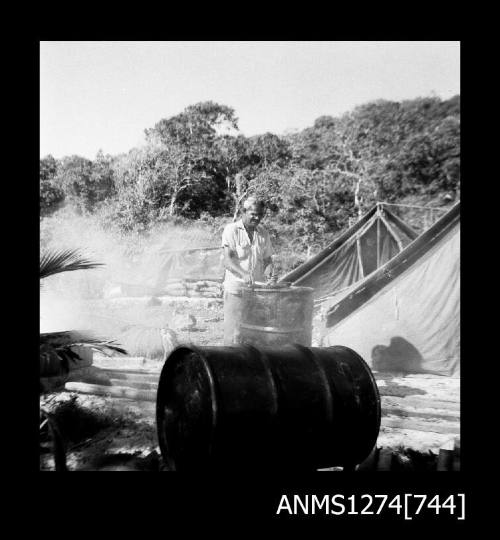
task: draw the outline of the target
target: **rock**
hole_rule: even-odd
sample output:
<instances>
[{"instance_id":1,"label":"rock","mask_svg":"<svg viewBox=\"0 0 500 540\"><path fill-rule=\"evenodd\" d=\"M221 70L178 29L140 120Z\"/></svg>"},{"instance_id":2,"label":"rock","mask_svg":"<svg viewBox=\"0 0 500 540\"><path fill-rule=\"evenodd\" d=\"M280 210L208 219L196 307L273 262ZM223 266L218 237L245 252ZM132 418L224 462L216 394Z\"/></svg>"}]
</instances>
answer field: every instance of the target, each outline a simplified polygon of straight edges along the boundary
<instances>
[{"instance_id":1,"label":"rock","mask_svg":"<svg viewBox=\"0 0 500 540\"><path fill-rule=\"evenodd\" d=\"M177 330L182 331L188 331L192 330L196 328L197 322L196 318L192 315L188 313L189 314L175 316L170 325Z\"/></svg>"},{"instance_id":2,"label":"rock","mask_svg":"<svg viewBox=\"0 0 500 540\"><path fill-rule=\"evenodd\" d=\"M164 359L178 346L178 341L176 333L172 330L167 328L162 328L160 331L163 346L164 350Z\"/></svg>"}]
</instances>

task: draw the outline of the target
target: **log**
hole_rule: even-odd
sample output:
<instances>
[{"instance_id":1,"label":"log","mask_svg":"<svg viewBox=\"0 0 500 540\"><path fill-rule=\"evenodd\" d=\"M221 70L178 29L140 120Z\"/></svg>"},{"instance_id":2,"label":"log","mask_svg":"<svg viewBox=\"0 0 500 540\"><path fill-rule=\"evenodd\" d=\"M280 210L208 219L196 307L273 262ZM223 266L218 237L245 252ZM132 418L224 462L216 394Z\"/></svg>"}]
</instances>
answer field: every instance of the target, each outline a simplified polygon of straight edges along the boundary
<instances>
[{"instance_id":1,"label":"log","mask_svg":"<svg viewBox=\"0 0 500 540\"><path fill-rule=\"evenodd\" d=\"M385 427L395 428L437 433L450 434L460 434L460 427L459 423L444 422L436 423L412 420L408 419L382 417L381 421L381 425Z\"/></svg>"},{"instance_id":2,"label":"log","mask_svg":"<svg viewBox=\"0 0 500 540\"><path fill-rule=\"evenodd\" d=\"M117 379L123 381L151 382L158 382L160 373L156 373L140 372L132 370L128 371L124 370L108 369L104 369L103 371L109 378L113 379Z\"/></svg>"},{"instance_id":3,"label":"log","mask_svg":"<svg viewBox=\"0 0 500 540\"><path fill-rule=\"evenodd\" d=\"M175 284L177 285L168 286L163 289L163 291L182 291L186 290L186 287L181 285L179 285Z\"/></svg>"},{"instance_id":4,"label":"log","mask_svg":"<svg viewBox=\"0 0 500 540\"><path fill-rule=\"evenodd\" d=\"M196 283L199 287L203 288L210 287L220 287L221 285L221 283L216 281L208 280L201 280Z\"/></svg>"},{"instance_id":5,"label":"log","mask_svg":"<svg viewBox=\"0 0 500 540\"><path fill-rule=\"evenodd\" d=\"M440 419L454 421L460 421L460 413L449 412L438 410L430 410L424 411L412 409L407 409L402 407L382 406L382 414L388 415L392 415L405 418L412 417L431 419Z\"/></svg>"},{"instance_id":6,"label":"log","mask_svg":"<svg viewBox=\"0 0 500 540\"><path fill-rule=\"evenodd\" d=\"M425 398L426 397L409 396L405 397L386 395L381 394L382 405L386 404L387 405L401 406L403 407L407 405L423 408L433 408L443 410L460 411L460 403L456 401L448 401Z\"/></svg>"},{"instance_id":7,"label":"log","mask_svg":"<svg viewBox=\"0 0 500 540\"><path fill-rule=\"evenodd\" d=\"M385 396L398 397L408 399L413 393L411 387L405 386L394 385L392 386L378 386L379 392L381 396ZM449 391L448 394L449 397L440 399L440 401L445 401L455 403L459 402L459 394L455 397L452 391ZM444 390L439 391L439 395L446 395ZM438 391L434 390L434 394L437 394ZM434 397L430 397L427 399L435 399ZM419 390L418 387L414 389Z\"/></svg>"},{"instance_id":8,"label":"log","mask_svg":"<svg viewBox=\"0 0 500 540\"><path fill-rule=\"evenodd\" d=\"M110 379L111 385L114 386L145 390L152 390L157 391L158 387L158 382L153 382L134 379L129 379L125 381L122 379ZM126 384L126 386L123 385Z\"/></svg>"},{"instance_id":9,"label":"log","mask_svg":"<svg viewBox=\"0 0 500 540\"><path fill-rule=\"evenodd\" d=\"M140 390L125 387L115 386L104 386L84 383L70 382L65 384L65 390L72 392L76 392L86 394L108 396L120 398L124 398L141 401L156 401L156 391Z\"/></svg>"},{"instance_id":10,"label":"log","mask_svg":"<svg viewBox=\"0 0 500 540\"><path fill-rule=\"evenodd\" d=\"M200 293L211 294L218 294L222 292L222 288L218 287L220 288L206 288L200 289Z\"/></svg>"},{"instance_id":11,"label":"log","mask_svg":"<svg viewBox=\"0 0 500 540\"><path fill-rule=\"evenodd\" d=\"M221 286L222 280L207 279L191 278L171 278L166 280L162 280L162 287L182 286L195 287L200 287Z\"/></svg>"}]
</instances>

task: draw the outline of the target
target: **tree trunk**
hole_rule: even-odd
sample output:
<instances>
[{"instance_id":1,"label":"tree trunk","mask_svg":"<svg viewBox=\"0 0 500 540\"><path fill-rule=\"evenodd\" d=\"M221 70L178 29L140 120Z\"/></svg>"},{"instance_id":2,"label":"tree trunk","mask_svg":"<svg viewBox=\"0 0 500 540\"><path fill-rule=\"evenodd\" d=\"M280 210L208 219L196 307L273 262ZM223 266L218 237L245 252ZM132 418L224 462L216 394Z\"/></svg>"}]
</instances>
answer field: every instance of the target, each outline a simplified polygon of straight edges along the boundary
<instances>
[{"instance_id":1,"label":"tree trunk","mask_svg":"<svg viewBox=\"0 0 500 540\"><path fill-rule=\"evenodd\" d=\"M175 207L178 193L176 192L174 192L172 196L170 201L169 212L169 216L172 217L175 215Z\"/></svg>"},{"instance_id":2,"label":"tree trunk","mask_svg":"<svg viewBox=\"0 0 500 540\"><path fill-rule=\"evenodd\" d=\"M247 193L248 189L243 189L243 183L245 180L244 176L240 173L235 174L235 191L237 192L232 194L235 201L235 207L233 217L233 222L235 222L237 218L241 203Z\"/></svg>"},{"instance_id":3,"label":"tree trunk","mask_svg":"<svg viewBox=\"0 0 500 540\"><path fill-rule=\"evenodd\" d=\"M362 214L361 201L359 195L360 187L361 183L361 179L360 177L357 181L354 193L354 204L357 209L358 215L358 222L360 218L361 220Z\"/></svg>"}]
</instances>

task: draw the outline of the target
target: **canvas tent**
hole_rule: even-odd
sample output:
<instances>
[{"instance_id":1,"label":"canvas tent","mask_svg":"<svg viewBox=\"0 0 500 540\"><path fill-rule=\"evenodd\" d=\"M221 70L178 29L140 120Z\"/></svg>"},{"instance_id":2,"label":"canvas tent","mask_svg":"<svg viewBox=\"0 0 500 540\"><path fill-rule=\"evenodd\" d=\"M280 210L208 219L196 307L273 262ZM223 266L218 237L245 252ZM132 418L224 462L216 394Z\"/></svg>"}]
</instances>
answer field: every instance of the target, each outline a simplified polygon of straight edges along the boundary
<instances>
[{"instance_id":1,"label":"canvas tent","mask_svg":"<svg viewBox=\"0 0 500 540\"><path fill-rule=\"evenodd\" d=\"M314 288L315 301L319 302L343 290L372 273L399 253L413 240L417 237L417 233L381 203L378 203L355 224L337 238L322 251L280 279L281 282L290 282L298 286L305 286Z\"/></svg>"},{"instance_id":2,"label":"canvas tent","mask_svg":"<svg viewBox=\"0 0 500 540\"><path fill-rule=\"evenodd\" d=\"M398 254L370 275L329 299L323 304L324 312L319 341L322 346L343 345L355 349L375 370L415 373L429 373L459 377L460 371L460 202Z\"/></svg>"}]
</instances>

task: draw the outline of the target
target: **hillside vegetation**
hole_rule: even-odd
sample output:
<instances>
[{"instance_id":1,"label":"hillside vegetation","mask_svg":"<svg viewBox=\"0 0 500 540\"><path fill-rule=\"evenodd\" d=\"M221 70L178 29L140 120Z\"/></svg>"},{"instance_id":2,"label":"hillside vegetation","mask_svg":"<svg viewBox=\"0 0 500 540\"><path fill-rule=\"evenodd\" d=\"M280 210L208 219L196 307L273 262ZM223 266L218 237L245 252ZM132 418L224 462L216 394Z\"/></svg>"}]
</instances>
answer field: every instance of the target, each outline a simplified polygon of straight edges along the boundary
<instances>
[{"instance_id":1,"label":"hillside vegetation","mask_svg":"<svg viewBox=\"0 0 500 540\"><path fill-rule=\"evenodd\" d=\"M113 238L137 245L146 240L166 234L174 247L217 245L224 225L237 215L244 196L255 194L264 196L269 204L265 223L272 233L281 272L288 270L330 242L335 235L378 201L444 208L460 198L460 96L447 100L431 97L399 102L381 100L363 105L339 117L322 116L308 129L284 135L268 133L247 138L239 132L236 112L230 107L212 102L198 103L145 129L146 143L123 154L112 156L99 151L94 161L75 155L58 160L49 155L40 160L40 191L42 243L48 243L56 237L55 229L64 230L76 215L85 230L104 230ZM404 208L398 213L420 231L439 215Z\"/></svg>"}]
</instances>

